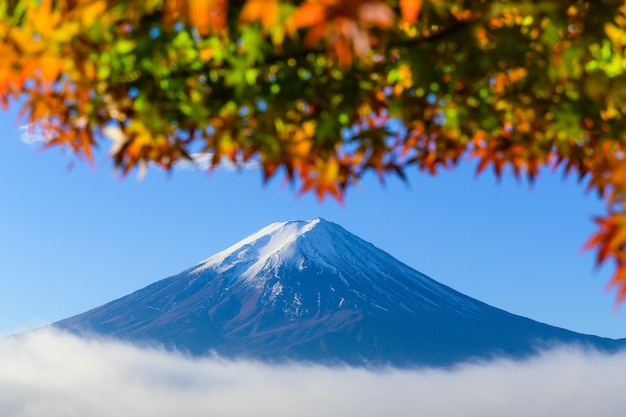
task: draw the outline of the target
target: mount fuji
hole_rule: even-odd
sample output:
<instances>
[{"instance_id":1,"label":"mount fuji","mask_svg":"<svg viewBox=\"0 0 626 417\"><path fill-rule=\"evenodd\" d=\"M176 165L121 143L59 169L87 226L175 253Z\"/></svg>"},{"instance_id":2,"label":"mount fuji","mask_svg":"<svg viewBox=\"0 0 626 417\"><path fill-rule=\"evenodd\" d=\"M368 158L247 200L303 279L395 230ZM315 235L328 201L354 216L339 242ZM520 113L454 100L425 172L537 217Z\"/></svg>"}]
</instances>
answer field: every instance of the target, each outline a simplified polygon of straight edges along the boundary
<instances>
[{"instance_id":1,"label":"mount fuji","mask_svg":"<svg viewBox=\"0 0 626 417\"><path fill-rule=\"evenodd\" d=\"M214 353L227 358L246 358L274 362L294 361L380 367L447 366L464 361L499 357L523 358L555 345L572 344L613 352L626 346L626 339L616 340L581 334L537 322L493 307L458 292L405 265L388 254L331 222L317 218L309 221L291 221L274 223L179 274L162 280L119 299L79 315L57 322L53 326L80 333L94 333L142 344L155 344L199 356Z\"/></svg>"}]
</instances>

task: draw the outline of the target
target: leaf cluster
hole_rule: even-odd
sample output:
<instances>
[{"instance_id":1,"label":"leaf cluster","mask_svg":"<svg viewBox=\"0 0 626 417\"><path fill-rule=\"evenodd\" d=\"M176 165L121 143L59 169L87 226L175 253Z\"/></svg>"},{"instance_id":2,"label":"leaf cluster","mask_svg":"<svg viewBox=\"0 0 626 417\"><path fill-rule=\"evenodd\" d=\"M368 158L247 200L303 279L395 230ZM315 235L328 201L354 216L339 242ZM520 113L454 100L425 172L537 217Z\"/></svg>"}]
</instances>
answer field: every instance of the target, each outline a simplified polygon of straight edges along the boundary
<instances>
[{"instance_id":1,"label":"leaf cluster","mask_svg":"<svg viewBox=\"0 0 626 417\"><path fill-rule=\"evenodd\" d=\"M613 283L621 300L626 296L626 165L623 160L626 135L626 7L623 1L361 0L0 0L0 101L5 108L21 100L24 116L48 130L49 146L64 146L91 160L94 146L109 139L114 163L123 174L153 163L170 170L177 161L209 155L213 168L226 159L238 165L252 159L260 164L266 179L280 173L299 185L301 192L314 191L320 199L329 194L340 200L347 189L368 171L402 176L413 166L433 174L466 158L477 159L479 173L490 167L498 176L508 169L533 181L546 166L576 175L607 201L607 215L598 219L598 231L587 244L598 251L598 263L611 259L617 263Z\"/></svg>"}]
</instances>

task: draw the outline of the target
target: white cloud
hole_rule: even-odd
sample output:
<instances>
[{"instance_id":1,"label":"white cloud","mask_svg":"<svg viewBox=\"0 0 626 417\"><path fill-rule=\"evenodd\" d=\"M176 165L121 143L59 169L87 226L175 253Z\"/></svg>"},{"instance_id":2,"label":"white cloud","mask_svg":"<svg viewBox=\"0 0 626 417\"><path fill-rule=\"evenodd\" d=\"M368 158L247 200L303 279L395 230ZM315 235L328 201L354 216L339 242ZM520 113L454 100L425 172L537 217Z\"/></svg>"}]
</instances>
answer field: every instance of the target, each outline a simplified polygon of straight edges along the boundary
<instances>
[{"instance_id":1,"label":"white cloud","mask_svg":"<svg viewBox=\"0 0 626 417\"><path fill-rule=\"evenodd\" d=\"M211 162L213 157L213 153L203 152L205 153L193 153L190 155L192 159L191 161L183 160L178 161L175 165L177 169L187 169L208 170L211 166ZM252 160L244 161L246 162L241 161L236 164L224 157L220 162L216 169L234 170L247 169L258 169L260 165L258 161Z\"/></svg>"},{"instance_id":2,"label":"white cloud","mask_svg":"<svg viewBox=\"0 0 626 417\"><path fill-rule=\"evenodd\" d=\"M20 139L24 144L35 146L45 144L48 140L52 139L51 134L37 123L30 123L19 127L20 133ZM190 154L192 160L180 160L175 163L175 168L186 170L208 170L211 166L211 161L214 153L206 152L199 152ZM242 161L234 163L227 158L223 158L215 169L226 170L249 170L258 169L260 166L259 162L254 160ZM104 128L104 134L111 142L110 154L117 152L124 142L125 138L122 132L119 128L112 126ZM155 164L150 164L150 166L159 167ZM148 167L144 167L140 170L144 170ZM140 172L142 178L144 173Z\"/></svg>"},{"instance_id":3,"label":"white cloud","mask_svg":"<svg viewBox=\"0 0 626 417\"><path fill-rule=\"evenodd\" d=\"M623 415L626 410L626 396L622 395L626 354L610 356L572 350L551 351L531 360L517 363L505 360L488 363L465 365L452 370L387 371L375 372L361 369L295 365L271 366L245 361L227 361L216 358L198 360L156 350L142 349L116 342L93 339L88 340L46 330L0 341L0 415L7 417L104 417L121 416L148 417L183 416L187 417L296 416L308 417L329 416L419 416L462 417L612 416Z\"/></svg>"},{"instance_id":4,"label":"white cloud","mask_svg":"<svg viewBox=\"0 0 626 417\"><path fill-rule=\"evenodd\" d=\"M28 145L41 145L48 141L51 138L49 133L37 123L30 123L30 124L19 126L20 134L20 140L24 143Z\"/></svg>"}]
</instances>

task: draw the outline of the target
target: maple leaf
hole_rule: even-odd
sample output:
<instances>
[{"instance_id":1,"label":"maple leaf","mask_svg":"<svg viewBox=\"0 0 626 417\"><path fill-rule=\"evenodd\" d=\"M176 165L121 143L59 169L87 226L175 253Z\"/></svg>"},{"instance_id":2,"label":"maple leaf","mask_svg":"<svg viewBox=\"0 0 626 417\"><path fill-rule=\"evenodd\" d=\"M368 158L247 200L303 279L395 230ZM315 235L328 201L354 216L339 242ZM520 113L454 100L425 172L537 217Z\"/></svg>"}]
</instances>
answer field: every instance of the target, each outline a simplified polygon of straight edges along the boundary
<instances>
[{"instance_id":1,"label":"maple leaf","mask_svg":"<svg viewBox=\"0 0 626 417\"><path fill-rule=\"evenodd\" d=\"M420 12L422 6L423 0L400 0L400 6L402 18L406 23L412 24L416 22Z\"/></svg>"},{"instance_id":2,"label":"maple leaf","mask_svg":"<svg viewBox=\"0 0 626 417\"><path fill-rule=\"evenodd\" d=\"M218 31L223 29L226 27L227 19L227 12L228 0L186 0L185 3L187 10L187 18L192 25L197 28L199 33L203 35L209 34L213 31Z\"/></svg>"},{"instance_id":3,"label":"maple leaf","mask_svg":"<svg viewBox=\"0 0 626 417\"><path fill-rule=\"evenodd\" d=\"M376 27L384 29L390 27L394 21L394 13L388 5L379 0L306 0L292 15L287 27L293 32L297 29L311 27L305 38L305 43L310 46L316 46L324 36L327 40L327 44L334 46L334 50L340 64L344 68L350 67L352 63L353 52L359 57L363 57L370 51L372 36L369 32L369 28Z\"/></svg>"},{"instance_id":4,"label":"maple leaf","mask_svg":"<svg viewBox=\"0 0 626 417\"><path fill-rule=\"evenodd\" d=\"M278 0L247 0L239 16L239 20L244 23L251 23L258 20L264 29L268 29L274 25L278 20L279 14Z\"/></svg>"},{"instance_id":5,"label":"maple leaf","mask_svg":"<svg viewBox=\"0 0 626 417\"><path fill-rule=\"evenodd\" d=\"M608 285L609 288L617 288L617 300L620 302L626 299L626 212L614 212L605 217L599 217L594 220L600 229L587 241L584 247L585 250L593 249L597 249L596 264L601 265L607 258L612 257L616 260L616 269Z\"/></svg>"},{"instance_id":6,"label":"maple leaf","mask_svg":"<svg viewBox=\"0 0 626 417\"><path fill-rule=\"evenodd\" d=\"M298 195L302 195L310 190L314 190L319 201L322 201L328 193L341 203L343 200L340 177L340 166L339 162L336 158L332 157L325 160L320 158L316 159L313 168L308 167L302 170L300 174L303 183Z\"/></svg>"}]
</instances>

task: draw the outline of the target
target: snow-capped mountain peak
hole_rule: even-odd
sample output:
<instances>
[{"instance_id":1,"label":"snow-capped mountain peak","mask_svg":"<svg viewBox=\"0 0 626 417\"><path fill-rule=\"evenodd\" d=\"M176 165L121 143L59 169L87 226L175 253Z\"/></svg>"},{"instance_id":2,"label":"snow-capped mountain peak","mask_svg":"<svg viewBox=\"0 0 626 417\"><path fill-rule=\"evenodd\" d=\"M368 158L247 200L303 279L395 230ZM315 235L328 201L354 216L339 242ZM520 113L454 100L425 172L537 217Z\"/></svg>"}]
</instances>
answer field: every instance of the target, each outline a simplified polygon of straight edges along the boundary
<instances>
[{"instance_id":1,"label":"snow-capped mountain peak","mask_svg":"<svg viewBox=\"0 0 626 417\"><path fill-rule=\"evenodd\" d=\"M315 260L319 261L320 252L327 255L333 252L332 240L327 229L340 227L320 218L316 218L306 221L289 221L272 223L228 248L200 262L190 273L200 273L208 269L214 269L220 273L236 267L240 270L241 279L248 279L256 276L264 268L271 266L275 267L286 263L297 264L301 267L304 261L303 253L298 254L296 248L298 239L311 239L316 241L316 253L306 253L311 261Z\"/></svg>"},{"instance_id":2,"label":"snow-capped mountain peak","mask_svg":"<svg viewBox=\"0 0 626 417\"><path fill-rule=\"evenodd\" d=\"M264 299L272 302L284 285L284 281L295 280L287 286L300 286L305 282L299 279L303 274L307 276L306 282L315 286L318 294L330 292L334 300L344 308L356 308L365 304L373 308L388 311L438 310L445 309L471 315L479 314L482 304L438 283L403 264L373 245L350 233L338 225L320 218L305 221L290 221L273 223L209 258L187 271L187 276L198 278L207 274L223 277L228 288L251 287L268 294ZM297 307L303 296L300 290L294 289L291 304Z\"/></svg>"}]
</instances>

